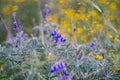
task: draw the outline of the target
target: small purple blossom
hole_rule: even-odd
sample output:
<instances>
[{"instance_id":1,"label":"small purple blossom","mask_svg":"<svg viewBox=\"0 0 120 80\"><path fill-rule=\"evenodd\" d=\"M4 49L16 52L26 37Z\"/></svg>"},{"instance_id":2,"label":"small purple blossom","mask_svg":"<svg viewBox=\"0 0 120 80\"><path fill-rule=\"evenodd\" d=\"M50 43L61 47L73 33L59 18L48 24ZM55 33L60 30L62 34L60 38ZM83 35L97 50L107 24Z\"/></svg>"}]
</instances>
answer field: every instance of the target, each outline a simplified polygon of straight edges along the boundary
<instances>
[{"instance_id":1,"label":"small purple blossom","mask_svg":"<svg viewBox=\"0 0 120 80\"><path fill-rule=\"evenodd\" d=\"M45 8L44 6L43 11L45 14L44 19L46 19L47 21L47 19L50 14L49 13L50 9L48 5L49 4L45 4Z\"/></svg>"},{"instance_id":2,"label":"small purple blossom","mask_svg":"<svg viewBox=\"0 0 120 80\"><path fill-rule=\"evenodd\" d=\"M51 67L50 72L53 73L58 72L62 70L66 70L66 67L64 62L59 62L61 63L55 64L52 66Z\"/></svg>"},{"instance_id":3,"label":"small purple blossom","mask_svg":"<svg viewBox=\"0 0 120 80\"><path fill-rule=\"evenodd\" d=\"M47 15L50 10L50 9L48 5L47 3L43 9L43 13L44 11Z\"/></svg>"},{"instance_id":4,"label":"small purple blossom","mask_svg":"<svg viewBox=\"0 0 120 80\"><path fill-rule=\"evenodd\" d=\"M22 24L18 22L16 16L16 12L13 12L12 16L13 14L13 22L14 24L13 29L17 31L21 31L22 29Z\"/></svg>"},{"instance_id":5,"label":"small purple blossom","mask_svg":"<svg viewBox=\"0 0 120 80\"><path fill-rule=\"evenodd\" d=\"M91 43L90 45L90 49L95 52L96 50L97 41L96 38L94 38Z\"/></svg>"},{"instance_id":6,"label":"small purple blossom","mask_svg":"<svg viewBox=\"0 0 120 80\"><path fill-rule=\"evenodd\" d=\"M60 76L60 80L67 80L67 78L69 75L70 74L66 71L61 75Z\"/></svg>"},{"instance_id":7,"label":"small purple blossom","mask_svg":"<svg viewBox=\"0 0 120 80\"><path fill-rule=\"evenodd\" d=\"M7 40L7 43L11 46L15 48L22 46L24 42L24 33L22 29L22 24L18 22L16 16L16 12L13 12L12 16L13 14L13 22L14 24L13 29L17 31L16 35L11 37L11 38Z\"/></svg>"},{"instance_id":8,"label":"small purple blossom","mask_svg":"<svg viewBox=\"0 0 120 80\"><path fill-rule=\"evenodd\" d=\"M61 35L57 29L53 30L53 31L51 35L54 39L55 44L56 43L58 43L62 42L62 43L66 42L66 39Z\"/></svg>"}]
</instances>

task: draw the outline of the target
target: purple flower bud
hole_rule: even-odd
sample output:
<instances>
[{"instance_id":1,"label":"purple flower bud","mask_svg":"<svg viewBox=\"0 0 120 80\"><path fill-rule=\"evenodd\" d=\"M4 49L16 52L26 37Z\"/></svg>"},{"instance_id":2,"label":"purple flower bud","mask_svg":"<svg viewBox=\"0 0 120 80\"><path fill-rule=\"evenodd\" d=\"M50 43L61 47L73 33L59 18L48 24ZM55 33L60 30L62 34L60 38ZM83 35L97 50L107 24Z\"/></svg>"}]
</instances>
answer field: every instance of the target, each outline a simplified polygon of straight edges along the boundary
<instances>
[{"instance_id":1,"label":"purple flower bud","mask_svg":"<svg viewBox=\"0 0 120 80\"><path fill-rule=\"evenodd\" d=\"M14 12L16 11L12 12L12 16L15 17L16 16L16 12Z\"/></svg>"},{"instance_id":2,"label":"purple flower bud","mask_svg":"<svg viewBox=\"0 0 120 80\"><path fill-rule=\"evenodd\" d=\"M56 43L60 42L59 41L59 40L56 36L54 39L55 44Z\"/></svg>"},{"instance_id":3,"label":"purple flower bud","mask_svg":"<svg viewBox=\"0 0 120 80\"><path fill-rule=\"evenodd\" d=\"M66 42L66 39L62 37L61 40L61 42Z\"/></svg>"},{"instance_id":4,"label":"purple flower bud","mask_svg":"<svg viewBox=\"0 0 120 80\"><path fill-rule=\"evenodd\" d=\"M54 66L51 66L51 68L50 72L53 73L54 73L55 69L54 71Z\"/></svg>"},{"instance_id":5,"label":"purple flower bud","mask_svg":"<svg viewBox=\"0 0 120 80\"><path fill-rule=\"evenodd\" d=\"M64 63L63 62L59 63L61 64L61 69L66 70L66 67Z\"/></svg>"},{"instance_id":6,"label":"purple flower bud","mask_svg":"<svg viewBox=\"0 0 120 80\"><path fill-rule=\"evenodd\" d=\"M46 4L43 10L43 12L47 13L51 10L50 9L48 5L49 4Z\"/></svg>"},{"instance_id":7,"label":"purple flower bud","mask_svg":"<svg viewBox=\"0 0 120 80\"><path fill-rule=\"evenodd\" d=\"M61 38L61 34L59 33L58 32L56 37L58 38Z\"/></svg>"},{"instance_id":8,"label":"purple flower bud","mask_svg":"<svg viewBox=\"0 0 120 80\"><path fill-rule=\"evenodd\" d=\"M15 30L17 30L17 26L15 24L13 28Z\"/></svg>"},{"instance_id":9,"label":"purple flower bud","mask_svg":"<svg viewBox=\"0 0 120 80\"><path fill-rule=\"evenodd\" d=\"M65 76L69 76L69 74L67 71L65 72L64 73Z\"/></svg>"},{"instance_id":10,"label":"purple flower bud","mask_svg":"<svg viewBox=\"0 0 120 80\"><path fill-rule=\"evenodd\" d=\"M50 14L46 14L44 17L44 19L47 19Z\"/></svg>"},{"instance_id":11,"label":"purple flower bud","mask_svg":"<svg viewBox=\"0 0 120 80\"><path fill-rule=\"evenodd\" d=\"M18 25L18 29L21 29L22 28L22 24L19 23Z\"/></svg>"},{"instance_id":12,"label":"purple flower bud","mask_svg":"<svg viewBox=\"0 0 120 80\"><path fill-rule=\"evenodd\" d=\"M15 17L13 20L14 25L15 24L17 23L17 19Z\"/></svg>"},{"instance_id":13,"label":"purple flower bud","mask_svg":"<svg viewBox=\"0 0 120 80\"><path fill-rule=\"evenodd\" d=\"M54 30L51 35L53 36L57 35L57 31L55 30Z\"/></svg>"},{"instance_id":14,"label":"purple flower bud","mask_svg":"<svg viewBox=\"0 0 120 80\"><path fill-rule=\"evenodd\" d=\"M92 48L96 45L94 43L91 43L90 47Z\"/></svg>"}]
</instances>

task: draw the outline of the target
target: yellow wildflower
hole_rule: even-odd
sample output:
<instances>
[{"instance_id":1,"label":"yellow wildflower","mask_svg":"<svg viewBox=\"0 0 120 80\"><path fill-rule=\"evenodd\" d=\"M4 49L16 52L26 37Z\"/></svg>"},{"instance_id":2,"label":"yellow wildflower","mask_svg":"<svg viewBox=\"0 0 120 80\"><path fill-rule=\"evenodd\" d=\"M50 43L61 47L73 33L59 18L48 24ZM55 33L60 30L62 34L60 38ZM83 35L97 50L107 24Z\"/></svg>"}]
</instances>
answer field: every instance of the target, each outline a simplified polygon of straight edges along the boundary
<instances>
[{"instance_id":1,"label":"yellow wildflower","mask_svg":"<svg viewBox=\"0 0 120 80\"><path fill-rule=\"evenodd\" d=\"M70 18L72 18L73 19L75 15L75 11L72 9L64 9L66 10L62 10L62 14L64 14Z\"/></svg>"},{"instance_id":2,"label":"yellow wildflower","mask_svg":"<svg viewBox=\"0 0 120 80\"><path fill-rule=\"evenodd\" d=\"M114 16L109 16L109 20L112 21L115 19Z\"/></svg>"},{"instance_id":3,"label":"yellow wildflower","mask_svg":"<svg viewBox=\"0 0 120 80\"><path fill-rule=\"evenodd\" d=\"M96 10L93 10L88 12L88 17L95 17L97 14L98 16L98 14Z\"/></svg>"},{"instance_id":4,"label":"yellow wildflower","mask_svg":"<svg viewBox=\"0 0 120 80\"><path fill-rule=\"evenodd\" d=\"M57 22L57 15L56 14L48 16L48 20L52 22Z\"/></svg>"},{"instance_id":5,"label":"yellow wildflower","mask_svg":"<svg viewBox=\"0 0 120 80\"><path fill-rule=\"evenodd\" d=\"M116 3L112 2L109 6L110 10L112 10L112 11L116 9Z\"/></svg>"},{"instance_id":6,"label":"yellow wildflower","mask_svg":"<svg viewBox=\"0 0 120 80\"><path fill-rule=\"evenodd\" d=\"M116 67L115 69L115 73L116 72L120 73L120 67Z\"/></svg>"},{"instance_id":7,"label":"yellow wildflower","mask_svg":"<svg viewBox=\"0 0 120 80\"><path fill-rule=\"evenodd\" d=\"M119 42L120 40L119 39L119 35L116 35L114 41L115 42Z\"/></svg>"},{"instance_id":8,"label":"yellow wildflower","mask_svg":"<svg viewBox=\"0 0 120 80\"><path fill-rule=\"evenodd\" d=\"M102 29L102 25L97 23L98 24L95 24L92 28L93 31L101 31Z\"/></svg>"},{"instance_id":9,"label":"yellow wildflower","mask_svg":"<svg viewBox=\"0 0 120 80\"><path fill-rule=\"evenodd\" d=\"M17 6L19 5L16 5L12 7L13 12L14 11L17 11L19 7Z\"/></svg>"},{"instance_id":10,"label":"yellow wildflower","mask_svg":"<svg viewBox=\"0 0 120 80\"><path fill-rule=\"evenodd\" d=\"M58 3L63 4L61 5L67 4L72 0L65 0L67 1L63 0L58 0Z\"/></svg>"},{"instance_id":11,"label":"yellow wildflower","mask_svg":"<svg viewBox=\"0 0 120 80\"><path fill-rule=\"evenodd\" d=\"M61 35L65 35L65 29L61 26L57 29L60 31Z\"/></svg>"},{"instance_id":12,"label":"yellow wildflower","mask_svg":"<svg viewBox=\"0 0 120 80\"><path fill-rule=\"evenodd\" d=\"M70 25L68 19L64 18L62 18L61 23L61 25L65 27L69 27Z\"/></svg>"},{"instance_id":13,"label":"yellow wildflower","mask_svg":"<svg viewBox=\"0 0 120 80\"><path fill-rule=\"evenodd\" d=\"M70 27L66 29L69 31L67 32L72 33L73 31L71 27Z\"/></svg>"},{"instance_id":14,"label":"yellow wildflower","mask_svg":"<svg viewBox=\"0 0 120 80\"><path fill-rule=\"evenodd\" d=\"M79 27L80 28L76 28L76 33L79 34L83 32L83 29Z\"/></svg>"},{"instance_id":15,"label":"yellow wildflower","mask_svg":"<svg viewBox=\"0 0 120 80\"><path fill-rule=\"evenodd\" d=\"M81 20L86 21L87 19L87 15L85 14L81 14L79 15Z\"/></svg>"},{"instance_id":16,"label":"yellow wildflower","mask_svg":"<svg viewBox=\"0 0 120 80\"><path fill-rule=\"evenodd\" d=\"M95 58L100 60L103 59L103 56L99 54L98 53L95 57Z\"/></svg>"},{"instance_id":17,"label":"yellow wildflower","mask_svg":"<svg viewBox=\"0 0 120 80\"><path fill-rule=\"evenodd\" d=\"M78 12L80 12L84 13L85 12L85 8L82 8L82 7L78 9Z\"/></svg>"},{"instance_id":18,"label":"yellow wildflower","mask_svg":"<svg viewBox=\"0 0 120 80\"><path fill-rule=\"evenodd\" d=\"M100 0L98 1L102 4L106 4L107 2L107 0Z\"/></svg>"},{"instance_id":19,"label":"yellow wildflower","mask_svg":"<svg viewBox=\"0 0 120 80\"><path fill-rule=\"evenodd\" d=\"M80 37L81 41L87 42L85 41L87 41L87 37L86 36L82 36Z\"/></svg>"},{"instance_id":20,"label":"yellow wildflower","mask_svg":"<svg viewBox=\"0 0 120 80\"><path fill-rule=\"evenodd\" d=\"M108 31L107 34L108 37L111 38L113 37L111 31Z\"/></svg>"},{"instance_id":21,"label":"yellow wildflower","mask_svg":"<svg viewBox=\"0 0 120 80\"><path fill-rule=\"evenodd\" d=\"M12 11L11 12L11 7L9 6L5 6L2 8L2 12L7 15L10 15Z\"/></svg>"}]
</instances>

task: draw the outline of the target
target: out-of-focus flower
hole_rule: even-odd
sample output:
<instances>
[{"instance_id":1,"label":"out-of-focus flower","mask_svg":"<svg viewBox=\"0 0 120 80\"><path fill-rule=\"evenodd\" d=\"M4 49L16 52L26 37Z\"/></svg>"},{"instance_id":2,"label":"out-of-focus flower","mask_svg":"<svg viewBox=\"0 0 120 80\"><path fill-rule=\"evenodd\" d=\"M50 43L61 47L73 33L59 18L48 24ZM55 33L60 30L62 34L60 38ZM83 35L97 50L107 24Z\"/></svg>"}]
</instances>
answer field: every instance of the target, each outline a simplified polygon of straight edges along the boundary
<instances>
[{"instance_id":1,"label":"out-of-focus flower","mask_svg":"<svg viewBox=\"0 0 120 80\"><path fill-rule=\"evenodd\" d=\"M67 18L62 18L61 21L61 25L68 28L69 26L70 28L70 24Z\"/></svg>"},{"instance_id":2,"label":"out-of-focus flower","mask_svg":"<svg viewBox=\"0 0 120 80\"><path fill-rule=\"evenodd\" d=\"M84 13L85 12L85 8L82 7L77 10L77 11L81 13Z\"/></svg>"},{"instance_id":3,"label":"out-of-focus flower","mask_svg":"<svg viewBox=\"0 0 120 80\"><path fill-rule=\"evenodd\" d=\"M86 14L80 14L79 16L81 20L86 21L88 19Z\"/></svg>"},{"instance_id":4,"label":"out-of-focus flower","mask_svg":"<svg viewBox=\"0 0 120 80\"><path fill-rule=\"evenodd\" d=\"M66 5L72 0L65 0L67 1L62 0L58 0L58 3L64 6L65 5Z\"/></svg>"},{"instance_id":5,"label":"out-of-focus flower","mask_svg":"<svg viewBox=\"0 0 120 80\"><path fill-rule=\"evenodd\" d=\"M97 41L96 38L94 38L91 43L90 46L90 48L94 53L96 50Z\"/></svg>"},{"instance_id":6,"label":"out-of-focus flower","mask_svg":"<svg viewBox=\"0 0 120 80\"><path fill-rule=\"evenodd\" d=\"M113 38L111 31L109 31L108 30L107 35L109 38Z\"/></svg>"},{"instance_id":7,"label":"out-of-focus flower","mask_svg":"<svg viewBox=\"0 0 120 80\"><path fill-rule=\"evenodd\" d=\"M18 5L16 5L12 7L12 11L17 11L19 9Z\"/></svg>"},{"instance_id":8,"label":"out-of-focus flower","mask_svg":"<svg viewBox=\"0 0 120 80\"><path fill-rule=\"evenodd\" d=\"M110 10L112 11L116 9L116 4L117 3L113 2L109 5Z\"/></svg>"},{"instance_id":9,"label":"out-of-focus flower","mask_svg":"<svg viewBox=\"0 0 120 80\"><path fill-rule=\"evenodd\" d=\"M120 73L120 67L116 67L115 70L115 72Z\"/></svg>"},{"instance_id":10,"label":"out-of-focus flower","mask_svg":"<svg viewBox=\"0 0 120 80\"><path fill-rule=\"evenodd\" d=\"M55 14L53 15L49 15L48 17L48 21L53 22L55 23L57 20L57 15Z\"/></svg>"},{"instance_id":11,"label":"out-of-focus flower","mask_svg":"<svg viewBox=\"0 0 120 80\"><path fill-rule=\"evenodd\" d=\"M106 4L107 2L107 0L100 0L98 1L102 4Z\"/></svg>"},{"instance_id":12,"label":"out-of-focus flower","mask_svg":"<svg viewBox=\"0 0 120 80\"><path fill-rule=\"evenodd\" d=\"M43 13L44 11L47 15L50 10L49 6L47 5L49 4L45 4L45 8L44 6L43 11Z\"/></svg>"},{"instance_id":13,"label":"out-of-focus flower","mask_svg":"<svg viewBox=\"0 0 120 80\"><path fill-rule=\"evenodd\" d=\"M87 41L87 37L84 35L83 34L80 38L82 42L83 41L86 42Z\"/></svg>"},{"instance_id":14,"label":"out-of-focus flower","mask_svg":"<svg viewBox=\"0 0 120 80\"><path fill-rule=\"evenodd\" d=\"M76 28L76 33L79 34L83 32L83 30L80 26L79 28Z\"/></svg>"},{"instance_id":15,"label":"out-of-focus flower","mask_svg":"<svg viewBox=\"0 0 120 80\"><path fill-rule=\"evenodd\" d=\"M45 4L45 8L44 6L43 11L45 14L44 18L45 18L47 21L50 14L49 13L50 9L48 5L49 4Z\"/></svg>"},{"instance_id":16,"label":"out-of-focus flower","mask_svg":"<svg viewBox=\"0 0 120 80\"><path fill-rule=\"evenodd\" d=\"M13 16L13 21L14 25L13 29L17 31L21 31L22 29L22 24L18 22L16 16L16 12L14 10L12 14Z\"/></svg>"},{"instance_id":17,"label":"out-of-focus flower","mask_svg":"<svg viewBox=\"0 0 120 80\"><path fill-rule=\"evenodd\" d=\"M99 54L96 54L95 58L100 60L103 59L103 56Z\"/></svg>"},{"instance_id":18,"label":"out-of-focus flower","mask_svg":"<svg viewBox=\"0 0 120 80\"><path fill-rule=\"evenodd\" d=\"M111 21L115 20L114 16L109 16L109 20Z\"/></svg>"},{"instance_id":19,"label":"out-of-focus flower","mask_svg":"<svg viewBox=\"0 0 120 80\"><path fill-rule=\"evenodd\" d=\"M22 24L20 22L19 24L16 17L16 13L15 10L12 14L14 20L13 21L14 25L13 29L17 31L17 34L9 39L8 41L7 39L7 43L11 45L11 46L16 48L22 46L24 42L24 35L25 35L22 29Z\"/></svg>"},{"instance_id":20,"label":"out-of-focus flower","mask_svg":"<svg viewBox=\"0 0 120 80\"><path fill-rule=\"evenodd\" d=\"M2 10L3 14L10 15L12 11L11 10L11 5L6 5L8 6L3 6Z\"/></svg>"},{"instance_id":21,"label":"out-of-focus flower","mask_svg":"<svg viewBox=\"0 0 120 80\"><path fill-rule=\"evenodd\" d=\"M66 71L61 75L60 76L60 80L66 80L69 75L70 74Z\"/></svg>"},{"instance_id":22,"label":"out-of-focus flower","mask_svg":"<svg viewBox=\"0 0 120 80\"><path fill-rule=\"evenodd\" d=\"M98 13L96 10L92 10L88 12L88 17L94 17L99 14Z\"/></svg>"}]
</instances>

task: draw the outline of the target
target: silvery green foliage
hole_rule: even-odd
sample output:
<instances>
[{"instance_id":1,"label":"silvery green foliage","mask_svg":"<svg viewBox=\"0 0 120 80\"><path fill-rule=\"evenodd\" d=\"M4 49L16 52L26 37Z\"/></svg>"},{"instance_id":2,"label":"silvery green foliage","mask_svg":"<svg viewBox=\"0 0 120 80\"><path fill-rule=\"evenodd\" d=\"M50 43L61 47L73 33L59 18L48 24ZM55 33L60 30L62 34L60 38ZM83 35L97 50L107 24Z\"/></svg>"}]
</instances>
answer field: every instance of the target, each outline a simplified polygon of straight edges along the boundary
<instances>
[{"instance_id":1,"label":"silvery green foliage","mask_svg":"<svg viewBox=\"0 0 120 80\"><path fill-rule=\"evenodd\" d=\"M31 38L27 38L24 40L24 44L20 47L6 47L0 46L0 60L3 64L1 71L2 76L0 78L4 80L5 79L9 79L16 80L20 79L21 80L59 80L61 76L59 73L50 74L50 68L53 64L57 62L62 61L65 63L69 74L68 79L69 80L93 80L97 79L102 80L106 79L109 80L119 80L120 76L118 72L117 74L112 67L112 65L111 67L112 62L108 55L109 55L109 50L107 51L105 51L99 48L99 46L97 46L97 52L99 52L105 57L101 60L98 60L89 55L91 55L92 54L89 48L89 43L77 45L72 44L68 42L60 44L58 44L54 43L54 42L48 33L52 32L52 30L47 30L47 34L44 36L46 40L44 46L43 44L39 38L39 37L32 36ZM50 63L46 60L49 55L50 52L52 54ZM105 44L103 44L107 47L104 48L107 50L108 46ZM99 43L98 41L98 45L101 45Z\"/></svg>"}]
</instances>

